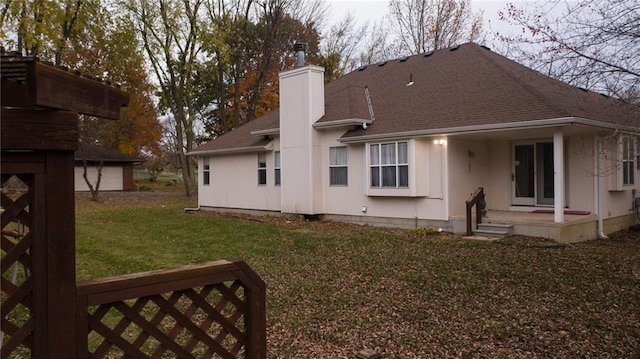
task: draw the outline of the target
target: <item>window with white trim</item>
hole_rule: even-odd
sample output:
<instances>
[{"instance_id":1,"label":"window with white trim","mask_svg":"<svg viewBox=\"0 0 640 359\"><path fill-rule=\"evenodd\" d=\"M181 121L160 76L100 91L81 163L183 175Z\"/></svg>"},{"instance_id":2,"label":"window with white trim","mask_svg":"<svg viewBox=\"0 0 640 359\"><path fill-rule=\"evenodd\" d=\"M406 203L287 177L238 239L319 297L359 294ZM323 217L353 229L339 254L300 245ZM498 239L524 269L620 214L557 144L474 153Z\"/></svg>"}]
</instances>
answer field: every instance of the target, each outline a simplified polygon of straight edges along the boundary
<instances>
[{"instance_id":1,"label":"window with white trim","mask_svg":"<svg viewBox=\"0 0 640 359\"><path fill-rule=\"evenodd\" d=\"M408 142L392 142L390 143L371 144L369 147L370 151L370 185L374 188L397 188L408 187Z\"/></svg>"},{"instance_id":2,"label":"window with white trim","mask_svg":"<svg viewBox=\"0 0 640 359\"><path fill-rule=\"evenodd\" d=\"M258 185L266 185L267 181L266 166L266 153L259 153L258 156L258 168L257 172L258 176Z\"/></svg>"},{"instance_id":3,"label":"window with white trim","mask_svg":"<svg viewBox=\"0 0 640 359\"><path fill-rule=\"evenodd\" d=\"M337 147L329 147L329 152L330 185L335 186L341 185L345 187L348 183L347 151L347 146L341 146Z\"/></svg>"},{"instance_id":4,"label":"window with white trim","mask_svg":"<svg viewBox=\"0 0 640 359\"><path fill-rule=\"evenodd\" d=\"M210 183L210 168L209 159L208 157L204 157L203 160L203 172L202 170L203 176L203 185L209 185Z\"/></svg>"},{"instance_id":5,"label":"window with white trim","mask_svg":"<svg viewBox=\"0 0 640 359\"><path fill-rule=\"evenodd\" d=\"M276 186L280 186L281 184L281 166L280 155L280 151L275 151L274 154L274 182Z\"/></svg>"},{"instance_id":6,"label":"window with white trim","mask_svg":"<svg viewBox=\"0 0 640 359\"><path fill-rule=\"evenodd\" d=\"M633 185L635 182L635 138L626 136L622 137L622 167L623 185Z\"/></svg>"}]
</instances>

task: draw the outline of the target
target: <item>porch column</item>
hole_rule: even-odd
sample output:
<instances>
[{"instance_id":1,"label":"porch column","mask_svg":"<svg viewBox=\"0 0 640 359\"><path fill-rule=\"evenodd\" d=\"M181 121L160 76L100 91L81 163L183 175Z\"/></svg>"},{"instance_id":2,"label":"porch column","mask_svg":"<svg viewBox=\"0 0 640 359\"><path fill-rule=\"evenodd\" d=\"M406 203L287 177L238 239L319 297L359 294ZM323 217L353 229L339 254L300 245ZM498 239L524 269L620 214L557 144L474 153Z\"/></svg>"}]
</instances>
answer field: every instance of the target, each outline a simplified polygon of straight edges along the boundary
<instances>
[{"instance_id":1,"label":"porch column","mask_svg":"<svg viewBox=\"0 0 640 359\"><path fill-rule=\"evenodd\" d=\"M561 224L564 220L564 213L565 183L564 179L565 177L564 172L563 133L562 128L559 128L554 131L553 142L553 147L554 179L554 221Z\"/></svg>"}]
</instances>

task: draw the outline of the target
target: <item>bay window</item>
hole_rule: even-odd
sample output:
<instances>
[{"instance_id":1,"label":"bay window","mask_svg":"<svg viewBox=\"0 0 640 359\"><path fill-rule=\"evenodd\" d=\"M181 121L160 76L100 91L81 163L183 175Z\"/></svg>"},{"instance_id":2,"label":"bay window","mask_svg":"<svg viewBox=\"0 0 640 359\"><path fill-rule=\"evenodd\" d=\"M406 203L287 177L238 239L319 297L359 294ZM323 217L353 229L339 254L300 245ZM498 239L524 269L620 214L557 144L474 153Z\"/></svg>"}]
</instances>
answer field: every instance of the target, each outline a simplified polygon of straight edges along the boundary
<instances>
[{"instance_id":1,"label":"bay window","mask_svg":"<svg viewBox=\"0 0 640 359\"><path fill-rule=\"evenodd\" d=\"M373 144L369 145L370 155L370 186L374 188L382 188L386 187L397 188L408 187L409 182L408 163L408 147L407 142L393 142L389 143Z\"/></svg>"}]
</instances>

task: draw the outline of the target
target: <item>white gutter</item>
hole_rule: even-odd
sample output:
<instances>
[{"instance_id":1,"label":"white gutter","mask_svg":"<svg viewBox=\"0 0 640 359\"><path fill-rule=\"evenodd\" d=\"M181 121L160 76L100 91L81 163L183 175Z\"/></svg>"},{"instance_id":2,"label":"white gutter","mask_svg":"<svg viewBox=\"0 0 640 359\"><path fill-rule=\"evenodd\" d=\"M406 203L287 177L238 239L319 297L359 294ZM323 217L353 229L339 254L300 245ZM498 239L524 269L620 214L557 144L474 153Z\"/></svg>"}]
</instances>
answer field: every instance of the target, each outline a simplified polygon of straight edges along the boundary
<instances>
[{"instance_id":1,"label":"white gutter","mask_svg":"<svg viewBox=\"0 0 640 359\"><path fill-rule=\"evenodd\" d=\"M319 129L340 127L351 126L355 125L358 126L365 124L369 125L373 123L373 121L368 119L350 118L352 119L343 119L331 121L321 122L317 122L313 124L313 128Z\"/></svg>"},{"instance_id":2,"label":"white gutter","mask_svg":"<svg viewBox=\"0 0 640 359\"><path fill-rule=\"evenodd\" d=\"M263 146L254 146L235 148L224 149L214 150L194 151L187 153L187 156L216 155L229 154L233 153L237 153L258 152L268 150L267 145Z\"/></svg>"},{"instance_id":3,"label":"white gutter","mask_svg":"<svg viewBox=\"0 0 640 359\"><path fill-rule=\"evenodd\" d=\"M272 136L279 135L280 133L280 129L278 128L272 128L270 129L265 129L261 130L251 131L250 134L256 136Z\"/></svg>"},{"instance_id":4,"label":"white gutter","mask_svg":"<svg viewBox=\"0 0 640 359\"><path fill-rule=\"evenodd\" d=\"M637 128L606 123L577 117L565 117L561 118L538 120L514 122L495 124L480 125L456 127L442 128L426 130L409 131L359 136L340 138L339 141L343 143L352 143L381 140L403 137L415 137L441 135L445 134L449 135L463 133L476 133L491 132L499 130L518 129L529 129L549 127L554 127L562 125L570 125L577 124L601 128L637 132Z\"/></svg>"}]
</instances>

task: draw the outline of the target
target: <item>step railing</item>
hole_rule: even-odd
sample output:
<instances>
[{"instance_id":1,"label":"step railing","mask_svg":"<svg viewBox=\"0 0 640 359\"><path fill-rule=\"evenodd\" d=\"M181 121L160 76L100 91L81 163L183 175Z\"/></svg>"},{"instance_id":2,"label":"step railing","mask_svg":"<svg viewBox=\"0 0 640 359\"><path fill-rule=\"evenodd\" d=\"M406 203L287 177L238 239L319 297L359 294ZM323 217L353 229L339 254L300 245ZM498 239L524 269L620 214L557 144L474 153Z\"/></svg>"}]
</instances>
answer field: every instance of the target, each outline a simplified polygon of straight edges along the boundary
<instances>
[{"instance_id":1,"label":"step railing","mask_svg":"<svg viewBox=\"0 0 640 359\"><path fill-rule=\"evenodd\" d=\"M479 187L470 196L466 201L466 236L473 236L472 223L472 210L475 205L476 211L475 215L476 221L476 229L482 222L482 217L486 210L486 205L485 196L484 192L483 187Z\"/></svg>"},{"instance_id":2,"label":"step railing","mask_svg":"<svg viewBox=\"0 0 640 359\"><path fill-rule=\"evenodd\" d=\"M77 357L106 358L116 357L155 358L266 358L266 313L265 309L266 289L265 284L256 273L243 262L224 260L169 269L84 281L77 284L77 310L78 346Z\"/></svg>"}]
</instances>

